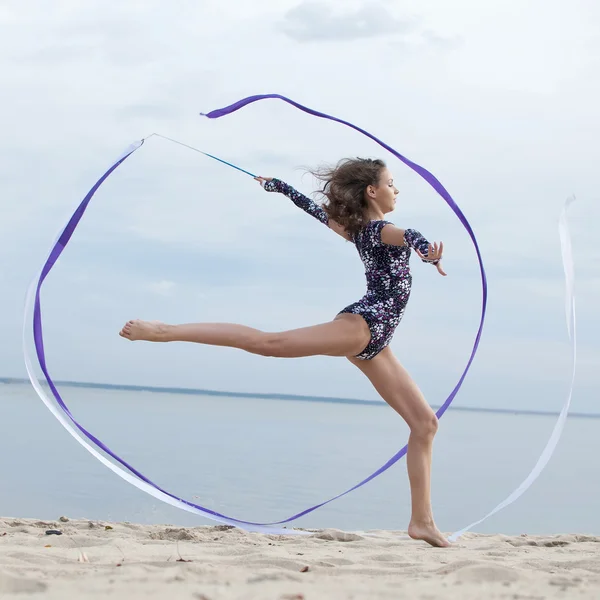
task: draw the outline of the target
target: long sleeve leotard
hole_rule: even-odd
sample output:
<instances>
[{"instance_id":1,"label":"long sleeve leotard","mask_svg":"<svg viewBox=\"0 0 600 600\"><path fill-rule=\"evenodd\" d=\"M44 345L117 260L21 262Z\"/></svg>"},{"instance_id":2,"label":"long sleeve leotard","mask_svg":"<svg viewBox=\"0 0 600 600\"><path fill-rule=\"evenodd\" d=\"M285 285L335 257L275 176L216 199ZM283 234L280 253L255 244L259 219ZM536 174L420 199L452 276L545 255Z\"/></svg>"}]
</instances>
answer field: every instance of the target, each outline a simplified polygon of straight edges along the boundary
<instances>
[{"instance_id":1,"label":"long sleeve leotard","mask_svg":"<svg viewBox=\"0 0 600 600\"><path fill-rule=\"evenodd\" d=\"M365 267L367 289L365 294L361 299L338 312L361 315L368 324L371 334L371 341L356 358L370 360L390 344L395 331L403 316L410 294L412 279L409 264L411 249L418 249L422 254L428 255L429 242L415 229L406 229L404 237L405 245L399 246L385 244L381 239L381 230L391 222L384 220L374 220L367 223L351 240L354 244ZM291 199L294 204L324 224L329 225L328 215L322 207L287 184L277 179L273 179L265 183L264 188L268 191L282 193Z\"/></svg>"}]
</instances>

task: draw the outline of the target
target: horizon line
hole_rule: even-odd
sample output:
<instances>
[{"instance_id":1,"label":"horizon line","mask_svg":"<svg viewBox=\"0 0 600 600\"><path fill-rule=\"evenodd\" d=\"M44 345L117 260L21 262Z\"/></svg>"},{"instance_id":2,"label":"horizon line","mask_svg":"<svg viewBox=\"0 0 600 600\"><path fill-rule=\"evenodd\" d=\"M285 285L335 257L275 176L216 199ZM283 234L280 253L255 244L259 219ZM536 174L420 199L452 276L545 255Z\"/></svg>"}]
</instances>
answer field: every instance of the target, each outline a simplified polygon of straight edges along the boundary
<instances>
[{"instance_id":1,"label":"horizon line","mask_svg":"<svg viewBox=\"0 0 600 600\"><path fill-rule=\"evenodd\" d=\"M158 386L149 386L126 384L116 384L63 380L54 382L64 387L129 391L142 391L154 393L168 393L186 395L194 395L277 400L330 403L354 405L383 406L388 406L384 400L370 400L351 398L303 395L278 393L240 392L212 390L208 389ZM491 407L454 406L450 409L454 411L541 416L559 416L558 412L530 409L518 409ZM0 384L31 384L28 378L0 377ZM600 418L600 413L592 413L572 412L567 416L575 418ZM430 405L436 410L440 406ZM46 382L41 382L46 386Z\"/></svg>"}]
</instances>

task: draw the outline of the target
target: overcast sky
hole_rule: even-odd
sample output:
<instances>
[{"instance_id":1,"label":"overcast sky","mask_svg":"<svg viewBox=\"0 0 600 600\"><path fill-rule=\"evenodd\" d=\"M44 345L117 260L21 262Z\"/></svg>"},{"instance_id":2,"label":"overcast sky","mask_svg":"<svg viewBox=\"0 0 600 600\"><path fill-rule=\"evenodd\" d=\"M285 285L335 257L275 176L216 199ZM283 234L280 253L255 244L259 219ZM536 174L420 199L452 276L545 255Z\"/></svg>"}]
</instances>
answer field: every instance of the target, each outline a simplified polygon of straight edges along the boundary
<instances>
[{"instance_id":1,"label":"overcast sky","mask_svg":"<svg viewBox=\"0 0 600 600\"><path fill-rule=\"evenodd\" d=\"M435 174L453 195L477 233L489 279L489 312L480 351L456 404L558 410L566 395L570 366L564 314L564 285L557 225L563 202L572 193L578 198L570 213L576 263L579 340L579 366L574 410L598 411L600 349L597 305L600 297L599 202L597 175L600 162L600 5L594 0L501 0L329 2L202 0L104 2L0 0L0 209L0 376L26 376L20 349L24 293L57 232L94 182L130 143L155 131L215 154L265 176L279 176L309 195L315 183L302 169L348 156L378 156L388 161L401 193L392 219L398 226L418 228L431 240L444 240L447 279L413 257L413 296L392 345L433 404L442 403L467 361L478 323L481 298L479 274L473 245L454 214L427 184L375 144L342 126L312 118L279 101L266 101L214 122L197 116L252 94L277 93L362 126ZM353 247L293 206L285 197L264 192L251 178L162 139L152 138L105 183L43 290L43 311L49 368L54 378L84 381L377 398L362 375L344 359L320 358L281 360L253 356L234 350L188 345L131 344L116 335L126 319L137 317L172 322L231 321L275 331L326 321L364 293L364 270Z\"/></svg>"}]
</instances>

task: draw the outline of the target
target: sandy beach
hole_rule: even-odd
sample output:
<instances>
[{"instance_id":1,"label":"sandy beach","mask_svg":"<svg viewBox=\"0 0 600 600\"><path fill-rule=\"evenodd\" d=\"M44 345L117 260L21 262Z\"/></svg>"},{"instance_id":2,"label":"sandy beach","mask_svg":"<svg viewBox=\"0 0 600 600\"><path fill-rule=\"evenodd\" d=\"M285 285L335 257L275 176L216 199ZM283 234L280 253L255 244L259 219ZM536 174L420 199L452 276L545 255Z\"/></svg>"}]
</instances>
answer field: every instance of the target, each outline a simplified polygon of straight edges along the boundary
<instances>
[{"instance_id":1,"label":"sandy beach","mask_svg":"<svg viewBox=\"0 0 600 600\"><path fill-rule=\"evenodd\" d=\"M52 600L100 598L108 597L129 599L170 598L200 600L236 600L256 598L269 600L374 599L511 599L576 598L596 599L600 597L600 537L570 534L547 536L517 536L466 534L450 549L435 549L407 538L405 532L377 531L354 533L331 530L316 531L307 536L267 536L222 526L186 528L164 525L144 525L61 519L51 522L3 517L0 521L0 595L1 599L36 597ZM62 535L45 533L51 530L61 531Z\"/></svg>"}]
</instances>

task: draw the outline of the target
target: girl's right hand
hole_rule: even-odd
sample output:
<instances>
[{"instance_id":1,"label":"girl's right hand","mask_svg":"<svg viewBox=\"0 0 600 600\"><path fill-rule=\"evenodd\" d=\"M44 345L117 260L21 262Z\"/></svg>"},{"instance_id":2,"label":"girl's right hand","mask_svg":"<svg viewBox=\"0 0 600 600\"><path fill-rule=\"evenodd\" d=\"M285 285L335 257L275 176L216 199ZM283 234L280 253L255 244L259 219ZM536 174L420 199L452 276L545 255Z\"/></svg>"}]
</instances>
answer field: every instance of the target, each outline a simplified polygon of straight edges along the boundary
<instances>
[{"instance_id":1,"label":"girl's right hand","mask_svg":"<svg viewBox=\"0 0 600 600\"><path fill-rule=\"evenodd\" d=\"M274 178L270 177L266 177L258 176L254 178L254 179L260 183L260 185L264 187L264 184L270 181Z\"/></svg>"}]
</instances>

